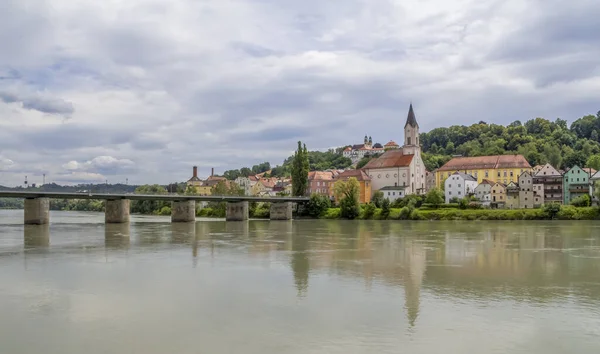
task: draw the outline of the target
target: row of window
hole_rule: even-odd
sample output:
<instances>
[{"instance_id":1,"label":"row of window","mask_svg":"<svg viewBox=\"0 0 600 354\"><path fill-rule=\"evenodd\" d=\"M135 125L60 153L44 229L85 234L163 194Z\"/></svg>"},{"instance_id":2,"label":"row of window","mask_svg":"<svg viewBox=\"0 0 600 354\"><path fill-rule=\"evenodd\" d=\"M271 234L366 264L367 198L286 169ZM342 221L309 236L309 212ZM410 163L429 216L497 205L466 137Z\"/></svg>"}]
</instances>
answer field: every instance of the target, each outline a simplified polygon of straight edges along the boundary
<instances>
[{"instance_id":1,"label":"row of window","mask_svg":"<svg viewBox=\"0 0 600 354\"><path fill-rule=\"evenodd\" d=\"M514 177L514 171L511 171L506 170L502 171L497 171L497 177L499 178L503 176L504 177L508 177L510 174L510 177ZM464 172L473 176L478 179L478 171L472 170L465 170ZM489 178L489 170L484 170L485 178ZM451 176L454 172L447 172L446 177L447 178ZM442 172L440 176L443 180L444 176L444 173ZM524 169L521 169L520 171L521 175L524 171Z\"/></svg>"}]
</instances>

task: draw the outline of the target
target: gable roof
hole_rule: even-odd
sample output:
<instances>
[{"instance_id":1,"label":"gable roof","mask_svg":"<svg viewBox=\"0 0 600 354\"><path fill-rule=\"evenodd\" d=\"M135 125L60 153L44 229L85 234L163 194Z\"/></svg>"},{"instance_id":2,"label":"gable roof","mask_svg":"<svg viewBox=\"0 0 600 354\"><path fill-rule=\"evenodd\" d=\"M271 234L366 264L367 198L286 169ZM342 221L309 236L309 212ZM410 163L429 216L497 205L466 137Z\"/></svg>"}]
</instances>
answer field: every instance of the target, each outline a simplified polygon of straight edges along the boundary
<instances>
[{"instance_id":1,"label":"gable roof","mask_svg":"<svg viewBox=\"0 0 600 354\"><path fill-rule=\"evenodd\" d=\"M349 178L352 177L356 178L359 181L369 181L372 179L362 170L347 170L343 172L334 177L335 180L340 180L340 179L344 180Z\"/></svg>"},{"instance_id":2,"label":"gable roof","mask_svg":"<svg viewBox=\"0 0 600 354\"><path fill-rule=\"evenodd\" d=\"M492 186L497 182L495 182L487 179L483 179L481 183L480 182L480 186L482 184L486 184Z\"/></svg>"},{"instance_id":3,"label":"gable roof","mask_svg":"<svg viewBox=\"0 0 600 354\"><path fill-rule=\"evenodd\" d=\"M405 127L409 125L414 128L415 127L419 128L418 127L418 123L417 123L413 108L412 103L411 103L409 107L409 110L406 122Z\"/></svg>"},{"instance_id":4,"label":"gable roof","mask_svg":"<svg viewBox=\"0 0 600 354\"><path fill-rule=\"evenodd\" d=\"M458 172L456 172L452 175L457 175L461 177L466 181L477 181L477 179L471 175L469 174Z\"/></svg>"},{"instance_id":5,"label":"gable roof","mask_svg":"<svg viewBox=\"0 0 600 354\"><path fill-rule=\"evenodd\" d=\"M591 179L594 180L600 179L600 171L597 171L592 177L591 175Z\"/></svg>"},{"instance_id":6,"label":"gable roof","mask_svg":"<svg viewBox=\"0 0 600 354\"><path fill-rule=\"evenodd\" d=\"M318 181L326 180L328 181L333 179L334 175L332 171L310 171L308 175L308 180L320 180Z\"/></svg>"},{"instance_id":7,"label":"gable roof","mask_svg":"<svg viewBox=\"0 0 600 354\"><path fill-rule=\"evenodd\" d=\"M531 168L530 164L527 161L522 155L494 155L492 156L464 157L455 157L438 169L438 171L453 171L475 169L489 169L512 168Z\"/></svg>"},{"instance_id":8,"label":"gable roof","mask_svg":"<svg viewBox=\"0 0 600 354\"><path fill-rule=\"evenodd\" d=\"M409 167L413 159L414 155L404 155L402 150L389 150L376 159L370 160L362 169L376 169L380 168L403 167Z\"/></svg>"},{"instance_id":9,"label":"gable roof","mask_svg":"<svg viewBox=\"0 0 600 354\"><path fill-rule=\"evenodd\" d=\"M534 174L534 177L559 177L563 175L555 168L550 164L548 163L545 165Z\"/></svg>"}]
</instances>

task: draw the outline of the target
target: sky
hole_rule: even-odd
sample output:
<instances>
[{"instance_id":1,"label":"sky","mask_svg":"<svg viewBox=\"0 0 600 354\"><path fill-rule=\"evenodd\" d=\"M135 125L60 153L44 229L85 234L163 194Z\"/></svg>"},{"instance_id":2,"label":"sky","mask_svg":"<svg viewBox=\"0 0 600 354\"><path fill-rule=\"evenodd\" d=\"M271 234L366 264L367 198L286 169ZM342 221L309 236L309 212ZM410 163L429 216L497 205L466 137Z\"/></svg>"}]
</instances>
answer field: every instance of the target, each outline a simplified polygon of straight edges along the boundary
<instances>
[{"instance_id":1,"label":"sky","mask_svg":"<svg viewBox=\"0 0 600 354\"><path fill-rule=\"evenodd\" d=\"M0 0L0 185L21 185L26 174L30 183L52 182L68 184L105 182L139 184L184 181L191 177L192 165L198 165L200 177L206 177L214 166L216 173L268 161L278 165L293 152L299 139L312 151L362 142L366 133L376 142L403 141L403 124L411 101L422 131L457 124L469 125L481 120L501 124L538 117L571 121L600 110L600 20L600 1L594 0L330 0L100 0Z\"/></svg>"}]
</instances>

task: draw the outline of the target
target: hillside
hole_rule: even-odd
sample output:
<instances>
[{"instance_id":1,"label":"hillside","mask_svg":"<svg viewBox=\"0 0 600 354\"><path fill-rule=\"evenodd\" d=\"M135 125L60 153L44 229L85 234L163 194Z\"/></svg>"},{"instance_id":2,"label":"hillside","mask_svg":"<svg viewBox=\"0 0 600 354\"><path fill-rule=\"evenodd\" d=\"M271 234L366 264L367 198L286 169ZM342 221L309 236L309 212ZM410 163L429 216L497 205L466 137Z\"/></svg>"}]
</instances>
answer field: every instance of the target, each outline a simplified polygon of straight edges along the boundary
<instances>
[{"instance_id":1,"label":"hillside","mask_svg":"<svg viewBox=\"0 0 600 354\"><path fill-rule=\"evenodd\" d=\"M440 167L454 155L473 156L504 154L522 154L532 166L549 163L558 168L569 168L575 165L600 169L600 111L596 116L590 115L577 119L569 128L565 120L557 119L553 122L542 118L531 119L523 124L519 121L515 121L507 126L486 123L482 121L470 126L453 126L446 128L436 128L426 133L421 133L420 137L423 150L423 157L425 164L430 171Z\"/></svg>"}]
</instances>

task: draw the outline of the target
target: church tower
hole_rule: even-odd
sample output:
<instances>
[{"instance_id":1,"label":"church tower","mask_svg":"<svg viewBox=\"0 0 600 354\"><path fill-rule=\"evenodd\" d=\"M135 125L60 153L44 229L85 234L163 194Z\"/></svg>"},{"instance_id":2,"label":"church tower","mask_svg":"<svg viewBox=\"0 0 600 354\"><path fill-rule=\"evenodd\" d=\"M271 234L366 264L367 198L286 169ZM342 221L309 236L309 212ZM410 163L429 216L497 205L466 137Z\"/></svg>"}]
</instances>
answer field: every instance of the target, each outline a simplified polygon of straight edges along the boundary
<instances>
[{"instance_id":1,"label":"church tower","mask_svg":"<svg viewBox=\"0 0 600 354\"><path fill-rule=\"evenodd\" d=\"M419 126L416 120L412 104L411 102L407 118L404 128L404 132L405 138L403 149L404 154L409 155L419 155L420 150L419 135Z\"/></svg>"}]
</instances>

